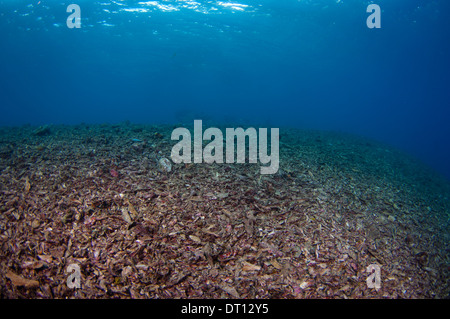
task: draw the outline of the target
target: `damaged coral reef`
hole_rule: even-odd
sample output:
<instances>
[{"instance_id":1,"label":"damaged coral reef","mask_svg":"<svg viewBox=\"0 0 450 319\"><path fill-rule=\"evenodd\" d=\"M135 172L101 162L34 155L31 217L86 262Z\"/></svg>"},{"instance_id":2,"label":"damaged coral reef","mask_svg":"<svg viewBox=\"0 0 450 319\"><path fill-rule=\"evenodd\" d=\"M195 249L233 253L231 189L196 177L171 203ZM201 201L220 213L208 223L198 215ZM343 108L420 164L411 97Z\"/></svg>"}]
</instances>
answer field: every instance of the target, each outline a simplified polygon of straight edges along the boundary
<instances>
[{"instance_id":1,"label":"damaged coral reef","mask_svg":"<svg viewBox=\"0 0 450 319\"><path fill-rule=\"evenodd\" d=\"M55 125L38 128L30 126L0 128L0 298L350 298L445 298L449 296L450 259L449 254L450 188L448 182L414 159L388 146L356 136L337 133L280 128L280 168L275 175L261 175L258 164L175 164L169 160L173 144L170 135L175 126L122 123L115 125ZM379 289L368 287L368 265L379 265L381 285ZM68 266L75 264L80 269L79 288L68 287Z\"/></svg>"}]
</instances>

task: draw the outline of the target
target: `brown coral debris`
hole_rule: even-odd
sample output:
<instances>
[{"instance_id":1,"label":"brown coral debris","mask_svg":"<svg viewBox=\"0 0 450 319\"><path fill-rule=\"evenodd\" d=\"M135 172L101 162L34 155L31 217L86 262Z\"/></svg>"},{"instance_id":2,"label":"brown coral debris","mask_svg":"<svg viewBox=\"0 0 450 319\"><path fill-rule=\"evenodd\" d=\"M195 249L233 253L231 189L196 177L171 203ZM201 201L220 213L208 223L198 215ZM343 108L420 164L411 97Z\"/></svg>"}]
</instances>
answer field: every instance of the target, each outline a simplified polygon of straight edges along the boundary
<instances>
[{"instance_id":1,"label":"brown coral debris","mask_svg":"<svg viewBox=\"0 0 450 319\"><path fill-rule=\"evenodd\" d=\"M443 298L449 295L450 252L449 239L449 184L412 159L383 145L348 135L280 129L280 170L274 175L261 175L258 164L171 164L171 170L160 170L161 158L170 159L172 126L125 124L115 125L52 126L49 134L33 135L34 127L0 128L0 297L5 298ZM378 265L381 270L381 289L369 288L367 282L369 265ZM81 288L69 288L67 268L74 263L79 266Z\"/></svg>"}]
</instances>

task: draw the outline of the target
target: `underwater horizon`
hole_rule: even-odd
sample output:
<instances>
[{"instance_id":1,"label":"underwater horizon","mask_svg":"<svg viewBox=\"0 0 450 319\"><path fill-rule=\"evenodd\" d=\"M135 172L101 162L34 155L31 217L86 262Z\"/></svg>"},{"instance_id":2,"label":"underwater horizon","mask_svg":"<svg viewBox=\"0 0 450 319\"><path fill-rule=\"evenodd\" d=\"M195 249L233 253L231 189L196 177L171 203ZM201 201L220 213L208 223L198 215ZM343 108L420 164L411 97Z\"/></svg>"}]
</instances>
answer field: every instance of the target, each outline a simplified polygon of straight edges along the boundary
<instances>
[{"instance_id":1,"label":"underwater horizon","mask_svg":"<svg viewBox=\"0 0 450 319\"><path fill-rule=\"evenodd\" d=\"M449 8L448 1L425 1L417 0L375 1L381 8L381 28L369 29L366 24L368 1L351 0L255 1L78 1L81 11L81 28L68 28L66 24L68 2L52 1L2 1L0 5L0 32L2 41L0 86L1 126L95 123L117 123L128 120L134 123L176 123L182 114L237 123L248 126L263 125L267 127L287 126L296 128L348 132L381 141L405 151L423 161L450 179L449 121L449 34L445 18Z\"/></svg>"}]
</instances>

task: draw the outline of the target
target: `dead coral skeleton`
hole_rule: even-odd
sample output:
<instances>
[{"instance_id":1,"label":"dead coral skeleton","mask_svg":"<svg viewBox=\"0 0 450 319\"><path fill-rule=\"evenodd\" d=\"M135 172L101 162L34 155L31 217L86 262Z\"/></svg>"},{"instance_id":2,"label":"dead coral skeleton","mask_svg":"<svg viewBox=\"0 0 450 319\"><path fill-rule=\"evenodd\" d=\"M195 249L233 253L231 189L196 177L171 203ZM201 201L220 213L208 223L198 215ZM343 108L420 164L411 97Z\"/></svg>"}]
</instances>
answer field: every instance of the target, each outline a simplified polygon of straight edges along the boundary
<instances>
[{"instance_id":1,"label":"dead coral skeleton","mask_svg":"<svg viewBox=\"0 0 450 319\"><path fill-rule=\"evenodd\" d=\"M52 126L50 134L35 134L32 127L0 129L0 295L4 298L360 298L442 298L449 294L448 223L449 206L439 195L448 192L448 185L435 179L429 184L431 173L385 147L350 136L291 130L281 131L280 171L273 175L259 175L259 167L250 164L170 165L170 171L156 160L170 154L170 126L109 125ZM373 264L381 265L382 288L378 290L368 288L366 267ZM70 289L67 285L66 267L71 264L80 265L81 289Z\"/></svg>"}]
</instances>

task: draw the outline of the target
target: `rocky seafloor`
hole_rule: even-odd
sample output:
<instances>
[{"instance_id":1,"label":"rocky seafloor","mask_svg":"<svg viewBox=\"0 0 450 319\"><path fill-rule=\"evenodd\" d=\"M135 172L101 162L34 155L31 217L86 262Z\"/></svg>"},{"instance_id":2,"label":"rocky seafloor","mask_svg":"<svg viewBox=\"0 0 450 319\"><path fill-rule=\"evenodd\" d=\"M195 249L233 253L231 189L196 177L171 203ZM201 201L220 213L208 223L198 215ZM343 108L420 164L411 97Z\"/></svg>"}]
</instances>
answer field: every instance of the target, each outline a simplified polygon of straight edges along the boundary
<instances>
[{"instance_id":1,"label":"rocky seafloor","mask_svg":"<svg viewBox=\"0 0 450 319\"><path fill-rule=\"evenodd\" d=\"M174 142L169 138L175 126L122 123L117 125L29 126L0 128L0 298L448 298L450 271L450 187L447 181L418 161L388 146L356 136L338 133L280 128L280 168L275 175L261 175L259 164L171 164L170 171L160 165L162 157L169 159ZM380 271L380 289L368 287L369 265L379 265ZM70 288L68 268L74 264L80 266L80 288Z\"/></svg>"}]
</instances>

